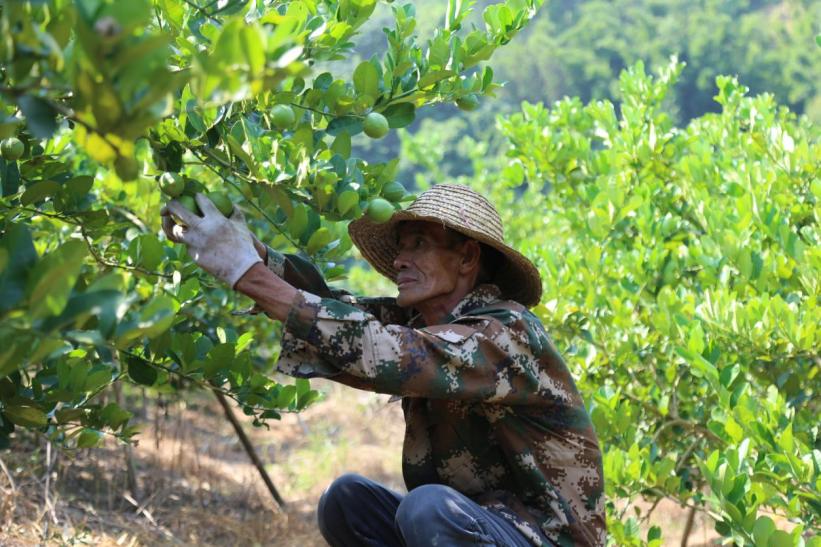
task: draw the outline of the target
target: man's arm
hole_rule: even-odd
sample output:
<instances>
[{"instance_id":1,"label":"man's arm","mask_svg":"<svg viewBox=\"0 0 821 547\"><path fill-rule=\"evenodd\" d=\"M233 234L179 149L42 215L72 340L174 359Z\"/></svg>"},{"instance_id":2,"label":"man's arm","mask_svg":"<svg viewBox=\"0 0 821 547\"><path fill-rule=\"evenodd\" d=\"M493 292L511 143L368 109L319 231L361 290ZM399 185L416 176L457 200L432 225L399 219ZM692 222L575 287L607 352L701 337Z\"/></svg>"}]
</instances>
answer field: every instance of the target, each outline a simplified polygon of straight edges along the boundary
<instances>
[{"instance_id":1,"label":"man's arm","mask_svg":"<svg viewBox=\"0 0 821 547\"><path fill-rule=\"evenodd\" d=\"M262 263L257 263L248 270L239 280L233 288L239 292L253 299L259 307L271 317L286 322L294 298L298 291L295 287L277 275Z\"/></svg>"},{"instance_id":2,"label":"man's arm","mask_svg":"<svg viewBox=\"0 0 821 547\"><path fill-rule=\"evenodd\" d=\"M262 307L284 322L287 336L309 346L310 354L306 359L321 360L327 376L337 377L326 371L336 371L357 382L359 388L402 396L474 400L493 403L550 405L558 403L574 404L577 397L567 368L543 332L519 318L509 326L494 318L466 318L461 322L416 329L400 325L384 324L372 315L337 300L323 299L303 291L282 291L277 299L260 302ZM248 296L276 288L268 287L264 278L255 281L253 274L237 286ZM284 304L287 298L291 299L289 308Z\"/></svg>"},{"instance_id":3,"label":"man's arm","mask_svg":"<svg viewBox=\"0 0 821 547\"><path fill-rule=\"evenodd\" d=\"M333 297L333 293L318 268L308 260L298 255L281 253L261 243L255 242L255 246L259 252L261 247L265 251L260 253L269 270L296 288L324 297Z\"/></svg>"},{"instance_id":4,"label":"man's arm","mask_svg":"<svg viewBox=\"0 0 821 547\"><path fill-rule=\"evenodd\" d=\"M373 315L380 321L384 323L395 323L406 324L410 319L414 310L399 307L394 297L363 297L355 296L343 290L330 288L319 270L312 262L301 256L293 254L283 254L255 240L255 247L270 270L297 289L306 291L324 298L330 298L341 300Z\"/></svg>"}]
</instances>

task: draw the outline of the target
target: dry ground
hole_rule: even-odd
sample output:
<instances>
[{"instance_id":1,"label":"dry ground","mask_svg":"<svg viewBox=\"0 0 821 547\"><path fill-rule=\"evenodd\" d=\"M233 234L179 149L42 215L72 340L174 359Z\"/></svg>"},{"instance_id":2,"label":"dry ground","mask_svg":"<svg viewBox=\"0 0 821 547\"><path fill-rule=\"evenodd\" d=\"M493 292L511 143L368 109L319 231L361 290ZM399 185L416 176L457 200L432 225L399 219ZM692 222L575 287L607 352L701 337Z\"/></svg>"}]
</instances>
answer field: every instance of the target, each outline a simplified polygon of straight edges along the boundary
<instances>
[{"instance_id":1,"label":"dry ground","mask_svg":"<svg viewBox=\"0 0 821 547\"><path fill-rule=\"evenodd\" d=\"M289 503L286 512L279 509L264 486L216 401L204 394L143 406L143 427L138 446L128 449L109 441L103 448L72 454L46 450L43 440L31 438L18 439L14 450L0 453L0 546L57 545L263 545L305 547L325 545L315 527L315 505L325 486L335 477L347 471L359 472L402 492L400 454L403 431L401 408L384 396L360 392L324 381L313 384L327 396L301 415L285 415L281 422L271 422L270 429L245 427L281 496ZM679 545L686 514L675 506L663 504L655 511L653 521L662 526L669 545ZM688 545L706 545L715 535L711 525L698 518ZM129 488L128 460L133 466L136 493Z\"/></svg>"}]
</instances>

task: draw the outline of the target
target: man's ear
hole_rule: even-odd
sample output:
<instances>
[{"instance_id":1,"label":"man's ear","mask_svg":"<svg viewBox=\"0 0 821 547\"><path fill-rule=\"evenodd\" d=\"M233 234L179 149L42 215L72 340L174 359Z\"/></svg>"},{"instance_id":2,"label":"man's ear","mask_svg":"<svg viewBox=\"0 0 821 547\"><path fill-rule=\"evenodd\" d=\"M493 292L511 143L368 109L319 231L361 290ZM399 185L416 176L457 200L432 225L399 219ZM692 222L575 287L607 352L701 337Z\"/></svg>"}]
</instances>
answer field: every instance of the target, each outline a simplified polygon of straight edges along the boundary
<instances>
[{"instance_id":1,"label":"man's ear","mask_svg":"<svg viewBox=\"0 0 821 547\"><path fill-rule=\"evenodd\" d=\"M460 264L460 273L467 273L473 270L478 271L480 264L481 248L479 243L476 240L470 239L465 241L462 248L462 254Z\"/></svg>"}]
</instances>

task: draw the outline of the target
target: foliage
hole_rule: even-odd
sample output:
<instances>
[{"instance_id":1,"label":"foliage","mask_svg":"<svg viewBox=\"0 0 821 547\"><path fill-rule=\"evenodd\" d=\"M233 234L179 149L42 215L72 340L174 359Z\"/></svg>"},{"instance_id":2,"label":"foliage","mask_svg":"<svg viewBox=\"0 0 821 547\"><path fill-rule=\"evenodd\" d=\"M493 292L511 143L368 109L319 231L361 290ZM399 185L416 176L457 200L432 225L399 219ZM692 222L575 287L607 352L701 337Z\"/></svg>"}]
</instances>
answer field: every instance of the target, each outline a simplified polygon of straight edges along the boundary
<instances>
[{"instance_id":1,"label":"foliage","mask_svg":"<svg viewBox=\"0 0 821 547\"><path fill-rule=\"evenodd\" d=\"M522 100L551 102L565 96L580 97L583 102L598 99L620 100L619 73L639 60L658 66L672 55L677 55L689 68L682 75L668 102L682 123L719 107L713 100L715 77L721 74L734 75L755 94L772 92L779 103L787 105L796 113L807 113L816 123L821 121L821 92L819 88L821 60L814 43L821 19L819 3L799 0L732 0L697 2L682 0L595 0L579 1L561 0L548 4L522 37L511 45L494 63L500 78L510 82L504 97L508 104L517 105Z\"/></svg>"},{"instance_id":2,"label":"foliage","mask_svg":"<svg viewBox=\"0 0 821 547\"><path fill-rule=\"evenodd\" d=\"M675 54L688 66L662 108L681 124L720 107L713 99L715 77L720 74L734 74L755 94L768 92L796 113L806 113L815 124L821 121L821 93L819 89L821 62L814 36L820 31L821 4L804 0L777 0L688 2L679 0L557 0L546 4L519 36L493 56L494 77L505 83L494 100L482 100L476 112L463 112L452 106L421 111L407 131L420 134L414 146L426 148L432 155L426 163L401 162L397 177L404 181L428 182L466 174L469 167L447 142L443 147L433 146L427 139L445 140L445 134L457 142L466 135L477 141L497 140L498 136L493 130L495 116L519 111L521 101L551 103L564 97L578 97L584 102L596 99L609 99L619 111L621 98L618 80L620 71L641 59L647 65L662 65ZM445 23L437 0L417 0L417 28L421 36L429 36ZM371 158L391 159L397 155L401 146L411 145L406 138L399 142L393 135L380 141L361 141L354 146ZM360 57L368 57L377 45L363 36L349 61L352 68ZM365 26L379 29L390 22L378 13ZM425 131L424 124L436 124L437 132ZM477 0L477 6L487 6L495 0ZM482 22L476 12L464 20ZM434 163L433 156L439 157L432 172L427 166Z\"/></svg>"},{"instance_id":3,"label":"foliage","mask_svg":"<svg viewBox=\"0 0 821 547\"><path fill-rule=\"evenodd\" d=\"M568 359L603 445L610 535L617 545L661 545L661 529L654 527L642 538L639 525L650 516L633 501L667 497L708 512L721 534L738 545L819 545L821 460L818 417L821 386L821 299L821 142L818 128L778 105L770 94L751 97L736 78L717 77L719 113L705 115L679 129L662 108L683 67L674 61L655 78L646 74L641 63L622 73L620 84L623 101L620 115L609 101L562 100L549 107L524 103L522 112L498 121L508 143L506 155L494 159L486 143L463 140L460 146L472 161L473 173L463 178L494 200L503 216L508 241L538 261L546 294L536 310ZM817 534L805 541L801 534Z\"/></svg>"},{"instance_id":4,"label":"foliage","mask_svg":"<svg viewBox=\"0 0 821 547\"><path fill-rule=\"evenodd\" d=\"M392 4L384 51L345 71L357 34L377 8L375 0L326 0L193 2L189 0L52 0L3 3L0 7L0 138L17 136L25 146L22 157L0 159L0 321L0 445L7 444L15 428L31 428L68 447L94 446L105 432L127 439L134 433L129 412L114 403L100 405L98 394L123 379L164 392L188 384L219 390L238 401L256 423L303 408L319 395L304 381L282 386L269 376L276 352L272 322L233 315L243 302L197 269L182 248L159 238L160 177L179 172L189 190L224 190L247 210L259 238L279 249L305 252L320 264L329 277L339 276L350 245L344 222L357 217L387 188L394 206L407 197L395 186L396 157L380 163L352 155L351 147L369 114L380 114L393 130L410 124L421 106L494 92L492 68L480 65L527 24L541 4L541 0L511 0L484 9L482 28L461 28L472 2L451 1L446 8L446 23L425 43L417 42L413 4Z\"/></svg>"}]
</instances>

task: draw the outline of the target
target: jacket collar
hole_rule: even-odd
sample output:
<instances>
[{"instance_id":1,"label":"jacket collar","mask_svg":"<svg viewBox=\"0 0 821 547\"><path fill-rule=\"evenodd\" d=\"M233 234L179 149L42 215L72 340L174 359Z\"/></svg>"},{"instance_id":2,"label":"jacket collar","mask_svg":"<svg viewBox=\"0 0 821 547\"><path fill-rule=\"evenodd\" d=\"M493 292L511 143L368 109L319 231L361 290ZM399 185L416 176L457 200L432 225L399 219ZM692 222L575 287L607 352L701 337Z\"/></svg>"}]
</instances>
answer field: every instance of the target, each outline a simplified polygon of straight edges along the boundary
<instances>
[{"instance_id":1,"label":"jacket collar","mask_svg":"<svg viewBox=\"0 0 821 547\"><path fill-rule=\"evenodd\" d=\"M483 284L477 286L460 301L456 305L451 312L442 319L441 324L451 323L460 317L468 314L472 311L486 306L500 299L501 291L496 285L490 284ZM410 322L411 326L418 327L423 327L424 323L420 314L416 314Z\"/></svg>"}]
</instances>

